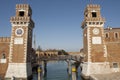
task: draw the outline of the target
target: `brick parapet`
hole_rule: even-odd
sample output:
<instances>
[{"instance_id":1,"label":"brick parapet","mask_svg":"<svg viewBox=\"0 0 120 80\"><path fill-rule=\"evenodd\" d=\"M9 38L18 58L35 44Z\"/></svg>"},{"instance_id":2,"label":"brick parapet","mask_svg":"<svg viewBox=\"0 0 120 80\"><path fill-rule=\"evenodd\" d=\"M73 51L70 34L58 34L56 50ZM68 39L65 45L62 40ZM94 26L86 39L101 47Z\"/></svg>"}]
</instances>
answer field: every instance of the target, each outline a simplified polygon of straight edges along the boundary
<instances>
[{"instance_id":1,"label":"brick parapet","mask_svg":"<svg viewBox=\"0 0 120 80\"><path fill-rule=\"evenodd\" d=\"M17 4L16 7L16 9L26 8L24 9L31 7L27 4Z\"/></svg>"},{"instance_id":2,"label":"brick parapet","mask_svg":"<svg viewBox=\"0 0 120 80\"><path fill-rule=\"evenodd\" d=\"M10 42L10 37L0 37L0 43L3 42Z\"/></svg>"}]
</instances>

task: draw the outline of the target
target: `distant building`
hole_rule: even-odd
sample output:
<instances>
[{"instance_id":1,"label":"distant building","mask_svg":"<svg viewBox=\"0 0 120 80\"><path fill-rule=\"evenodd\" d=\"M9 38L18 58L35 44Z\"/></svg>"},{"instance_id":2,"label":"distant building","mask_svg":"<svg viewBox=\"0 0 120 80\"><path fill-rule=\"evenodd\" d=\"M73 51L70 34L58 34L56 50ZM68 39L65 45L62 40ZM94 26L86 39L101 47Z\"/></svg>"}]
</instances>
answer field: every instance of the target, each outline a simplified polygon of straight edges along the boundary
<instances>
[{"instance_id":1,"label":"distant building","mask_svg":"<svg viewBox=\"0 0 120 80\"><path fill-rule=\"evenodd\" d=\"M104 29L105 17L104 19L101 15L100 9L100 5L89 4L85 9L84 14L84 21L82 22L83 34L83 42L84 46L82 51L84 54L84 63L82 65L82 75L85 79L86 76L88 78L90 75L95 74L104 74L108 73L119 72L120 70L120 38L120 28L109 28Z\"/></svg>"},{"instance_id":2,"label":"distant building","mask_svg":"<svg viewBox=\"0 0 120 80\"><path fill-rule=\"evenodd\" d=\"M27 4L17 4L16 7L16 15L12 17L11 17L10 21L12 26L12 30L11 35L10 37L0 37L0 78L2 78L2 79L3 80L3 78L5 78L8 80L11 80L11 77L14 76L16 80L17 79L22 79L26 80L30 78L32 74L31 63L31 59L32 61L35 52L32 48L32 36L34 25L34 21L33 23L31 16L32 18L32 11L29 5Z\"/></svg>"},{"instance_id":3,"label":"distant building","mask_svg":"<svg viewBox=\"0 0 120 80\"><path fill-rule=\"evenodd\" d=\"M44 51L36 51L36 55L39 57L46 56L47 57L54 56L58 56L58 52L56 51L46 51L48 52Z\"/></svg>"},{"instance_id":4,"label":"distant building","mask_svg":"<svg viewBox=\"0 0 120 80\"><path fill-rule=\"evenodd\" d=\"M39 49L36 50L36 55L39 57L45 56L48 57L53 56L64 55L68 55L76 53L75 54L77 53L78 55L79 51L78 53L76 52L67 52L64 50L49 49L44 51Z\"/></svg>"}]
</instances>

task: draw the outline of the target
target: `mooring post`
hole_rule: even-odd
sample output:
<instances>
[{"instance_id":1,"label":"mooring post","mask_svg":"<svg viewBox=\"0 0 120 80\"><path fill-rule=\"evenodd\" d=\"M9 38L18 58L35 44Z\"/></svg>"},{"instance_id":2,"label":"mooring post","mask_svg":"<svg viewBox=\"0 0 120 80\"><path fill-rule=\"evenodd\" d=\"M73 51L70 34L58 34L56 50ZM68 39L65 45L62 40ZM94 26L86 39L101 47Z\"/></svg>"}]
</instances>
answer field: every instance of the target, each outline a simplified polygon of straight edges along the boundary
<instances>
[{"instance_id":1,"label":"mooring post","mask_svg":"<svg viewBox=\"0 0 120 80\"><path fill-rule=\"evenodd\" d=\"M71 74L71 61L69 60L67 61L68 65L68 69L67 70L70 77Z\"/></svg>"},{"instance_id":2,"label":"mooring post","mask_svg":"<svg viewBox=\"0 0 120 80\"><path fill-rule=\"evenodd\" d=\"M41 62L42 70L42 76L44 76L44 61Z\"/></svg>"},{"instance_id":3,"label":"mooring post","mask_svg":"<svg viewBox=\"0 0 120 80\"><path fill-rule=\"evenodd\" d=\"M44 77L46 77L47 73L47 61L44 61Z\"/></svg>"},{"instance_id":4,"label":"mooring post","mask_svg":"<svg viewBox=\"0 0 120 80\"><path fill-rule=\"evenodd\" d=\"M42 61L42 76L45 77L46 77L47 73L47 61Z\"/></svg>"},{"instance_id":5,"label":"mooring post","mask_svg":"<svg viewBox=\"0 0 120 80\"><path fill-rule=\"evenodd\" d=\"M72 64L72 80L77 80L76 76L77 70L75 64Z\"/></svg>"},{"instance_id":6,"label":"mooring post","mask_svg":"<svg viewBox=\"0 0 120 80\"><path fill-rule=\"evenodd\" d=\"M38 80L41 80L41 69L39 65L38 70Z\"/></svg>"}]
</instances>

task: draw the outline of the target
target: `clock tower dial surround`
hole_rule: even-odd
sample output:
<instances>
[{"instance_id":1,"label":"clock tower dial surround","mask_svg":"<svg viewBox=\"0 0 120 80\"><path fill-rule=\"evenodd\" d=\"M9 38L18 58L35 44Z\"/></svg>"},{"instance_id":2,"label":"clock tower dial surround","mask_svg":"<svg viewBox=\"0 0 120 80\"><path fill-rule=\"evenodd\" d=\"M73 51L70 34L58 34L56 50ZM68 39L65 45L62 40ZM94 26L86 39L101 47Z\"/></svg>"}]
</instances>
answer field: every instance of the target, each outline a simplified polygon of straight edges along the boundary
<instances>
[{"instance_id":1,"label":"clock tower dial surround","mask_svg":"<svg viewBox=\"0 0 120 80\"><path fill-rule=\"evenodd\" d=\"M93 34L98 35L100 31L99 30L98 28L94 28L93 30Z\"/></svg>"}]
</instances>

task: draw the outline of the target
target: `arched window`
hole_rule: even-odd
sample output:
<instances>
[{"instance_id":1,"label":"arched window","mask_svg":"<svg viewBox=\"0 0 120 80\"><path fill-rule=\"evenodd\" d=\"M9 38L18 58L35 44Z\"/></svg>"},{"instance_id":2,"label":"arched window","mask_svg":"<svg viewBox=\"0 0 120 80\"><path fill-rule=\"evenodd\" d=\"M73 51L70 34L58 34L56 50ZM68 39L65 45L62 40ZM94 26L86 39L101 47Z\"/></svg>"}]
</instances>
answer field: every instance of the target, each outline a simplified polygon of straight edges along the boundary
<instances>
[{"instance_id":1,"label":"arched window","mask_svg":"<svg viewBox=\"0 0 120 80\"><path fill-rule=\"evenodd\" d=\"M108 38L109 38L109 33L105 33L105 37Z\"/></svg>"},{"instance_id":2,"label":"arched window","mask_svg":"<svg viewBox=\"0 0 120 80\"><path fill-rule=\"evenodd\" d=\"M44 56L47 56L46 52L45 54L44 52Z\"/></svg>"},{"instance_id":3,"label":"arched window","mask_svg":"<svg viewBox=\"0 0 120 80\"><path fill-rule=\"evenodd\" d=\"M115 38L117 39L119 36L120 35L116 32L114 35Z\"/></svg>"},{"instance_id":4,"label":"arched window","mask_svg":"<svg viewBox=\"0 0 120 80\"><path fill-rule=\"evenodd\" d=\"M2 59L5 59L6 57L5 53L2 53Z\"/></svg>"},{"instance_id":5,"label":"arched window","mask_svg":"<svg viewBox=\"0 0 120 80\"><path fill-rule=\"evenodd\" d=\"M6 63L7 62L6 57L6 53L4 52L2 52L0 59L0 63Z\"/></svg>"}]
</instances>

